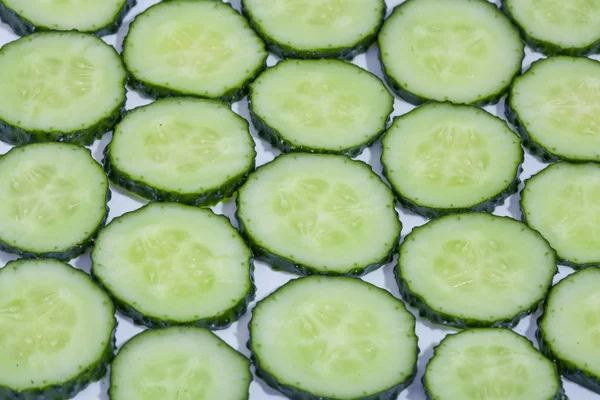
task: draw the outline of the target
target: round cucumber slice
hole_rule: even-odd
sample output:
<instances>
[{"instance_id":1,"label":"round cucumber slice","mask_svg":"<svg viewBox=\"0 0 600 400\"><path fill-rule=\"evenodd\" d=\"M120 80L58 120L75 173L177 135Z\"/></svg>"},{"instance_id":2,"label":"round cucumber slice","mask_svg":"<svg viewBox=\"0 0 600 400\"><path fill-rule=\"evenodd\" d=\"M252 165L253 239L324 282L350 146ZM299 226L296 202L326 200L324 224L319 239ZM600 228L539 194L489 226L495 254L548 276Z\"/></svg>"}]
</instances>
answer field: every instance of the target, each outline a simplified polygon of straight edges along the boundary
<instances>
[{"instance_id":1,"label":"round cucumber slice","mask_svg":"<svg viewBox=\"0 0 600 400\"><path fill-rule=\"evenodd\" d=\"M268 55L263 42L250 27L245 19L227 3L212 0L186 1L175 0L156 4L137 16L131 25L123 46L123 59L130 75L129 85L142 93L155 98L182 95L188 95L231 102L237 101L246 95L248 85L264 67Z\"/></svg>"},{"instance_id":2,"label":"round cucumber slice","mask_svg":"<svg viewBox=\"0 0 600 400\"><path fill-rule=\"evenodd\" d=\"M113 333L116 326L113 305L108 296L97 287L85 273L56 260L21 260L10 262L0 270L0 346L2 353L0 360L0 396L4 399L67 399L73 397L91 382L99 380L105 375L107 365L113 358L115 346Z\"/></svg>"},{"instance_id":3,"label":"round cucumber slice","mask_svg":"<svg viewBox=\"0 0 600 400\"><path fill-rule=\"evenodd\" d=\"M209 210L172 203L151 203L146 206L115 219L100 232L91 256L93 275L111 295L119 309L137 323L152 327L163 327L172 325L189 324L223 330L245 313L248 303L253 300L255 291L252 275L253 270L250 251L228 219Z\"/></svg>"},{"instance_id":4,"label":"round cucumber slice","mask_svg":"<svg viewBox=\"0 0 600 400\"><path fill-rule=\"evenodd\" d=\"M383 133L389 116L393 110L393 97L377 77L363 69L352 64L337 60L285 60L263 72L251 86L250 101L250 115L259 135L284 152L299 151L346 154L352 156L357 156Z\"/></svg>"},{"instance_id":5,"label":"round cucumber slice","mask_svg":"<svg viewBox=\"0 0 600 400\"><path fill-rule=\"evenodd\" d=\"M427 366L423 380L428 399L443 400L484 400L561 400L566 399L555 365L535 349L530 341L508 329L471 329L446 336L434 350L434 355Z\"/></svg>"},{"instance_id":6,"label":"round cucumber slice","mask_svg":"<svg viewBox=\"0 0 600 400\"><path fill-rule=\"evenodd\" d=\"M380 55L387 82L396 94L412 104L420 104L429 100L481 105L497 102L506 91L514 77L520 73L524 54L524 46L517 31L494 4L480 0L408 0L396 7L385 23L379 36Z\"/></svg>"},{"instance_id":7,"label":"round cucumber slice","mask_svg":"<svg viewBox=\"0 0 600 400\"><path fill-rule=\"evenodd\" d=\"M101 167L92 157L89 151L85 148L70 144L46 143L13 148L7 154L0 158L0 191L3 195L3 200L0 204L0 249L28 257L52 257L64 260L68 260L81 254L90 246L98 230L104 223L108 214L107 202L110 197L108 181Z\"/></svg>"},{"instance_id":8,"label":"round cucumber slice","mask_svg":"<svg viewBox=\"0 0 600 400\"><path fill-rule=\"evenodd\" d=\"M399 241L401 226L394 208L393 194L367 164L344 156L300 153L293 153L280 156L270 163L258 169L239 190L237 200L237 218L241 230L254 252L255 257L268 263L275 268L299 274L362 275L390 262Z\"/></svg>"},{"instance_id":9,"label":"round cucumber slice","mask_svg":"<svg viewBox=\"0 0 600 400\"><path fill-rule=\"evenodd\" d=\"M265 382L291 399L317 400L322 399L356 399L381 400L397 398L399 393L411 383L415 375L418 350L415 329L415 319L406 309L403 303L384 290L355 278L314 276L292 280L256 305L249 325L250 337L248 344L257 373Z\"/></svg>"},{"instance_id":10,"label":"round cucumber slice","mask_svg":"<svg viewBox=\"0 0 600 400\"><path fill-rule=\"evenodd\" d=\"M600 290L600 268L590 267L567 277L552 288L547 299L544 313L538 322L538 327L537 335L541 350L558 365L559 369L563 376L595 392L600 394Z\"/></svg>"},{"instance_id":11,"label":"round cucumber slice","mask_svg":"<svg viewBox=\"0 0 600 400\"><path fill-rule=\"evenodd\" d=\"M491 211L518 190L520 168L524 157L519 138L510 130L505 122L477 107L442 103L428 103L394 120L383 139L382 160L385 175L394 189L401 204L409 210L430 218L456 212L477 211Z\"/></svg>"},{"instance_id":12,"label":"round cucumber slice","mask_svg":"<svg viewBox=\"0 0 600 400\"><path fill-rule=\"evenodd\" d=\"M545 161L557 161L561 159L577 161L600 161L600 87L600 61L579 57L555 56L535 62L527 72L516 79L507 98L506 117L516 128L530 152Z\"/></svg>"},{"instance_id":13,"label":"round cucumber slice","mask_svg":"<svg viewBox=\"0 0 600 400\"><path fill-rule=\"evenodd\" d=\"M100 39L92 35L70 32L49 32L30 35L5 45L0 51L0 103L0 140L11 144L20 145L32 142L57 141L88 145L114 127L120 118L124 108L126 91L124 85L126 73L118 53Z\"/></svg>"},{"instance_id":14,"label":"round cucumber slice","mask_svg":"<svg viewBox=\"0 0 600 400\"><path fill-rule=\"evenodd\" d=\"M249 360L230 347L223 341L209 331L194 327L172 327L167 329L147 330L128 341L119 352L111 367L111 385L108 393L112 400L225 400L247 400L250 383L252 379Z\"/></svg>"},{"instance_id":15,"label":"round cucumber slice","mask_svg":"<svg viewBox=\"0 0 600 400\"><path fill-rule=\"evenodd\" d=\"M386 9L385 0L242 0L242 11L249 19L252 26L267 43L268 50L281 58L334 58L351 59L358 54L366 51L375 40L384 19Z\"/></svg>"},{"instance_id":16,"label":"round cucumber slice","mask_svg":"<svg viewBox=\"0 0 600 400\"><path fill-rule=\"evenodd\" d=\"M232 195L245 180L249 172L254 169L256 153L254 149L255 144L248 130L248 123L232 111L228 105L219 102L190 98L171 98L159 100L149 105L137 108L127 114L115 129L112 140L106 150L105 169L110 179L118 185L153 201L173 201L195 205L212 205Z\"/></svg>"},{"instance_id":17,"label":"round cucumber slice","mask_svg":"<svg viewBox=\"0 0 600 400\"><path fill-rule=\"evenodd\" d=\"M524 224L511 218L482 213L468 213L442 217L414 229L406 238L401 247L399 263L395 270L396 278L404 300L419 310L420 314L434 323L462 328L471 327L511 327L516 325L521 318L536 310L546 294L557 271L555 253L541 235Z\"/></svg>"}]
</instances>

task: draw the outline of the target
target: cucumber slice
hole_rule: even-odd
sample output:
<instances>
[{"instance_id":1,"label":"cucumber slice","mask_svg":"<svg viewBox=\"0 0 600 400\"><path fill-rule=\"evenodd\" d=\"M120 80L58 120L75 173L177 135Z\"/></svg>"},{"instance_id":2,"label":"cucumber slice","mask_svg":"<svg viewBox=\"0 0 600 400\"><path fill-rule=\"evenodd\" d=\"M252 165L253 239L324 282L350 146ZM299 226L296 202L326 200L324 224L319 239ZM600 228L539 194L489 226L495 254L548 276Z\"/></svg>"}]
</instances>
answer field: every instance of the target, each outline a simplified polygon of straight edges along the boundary
<instances>
[{"instance_id":1,"label":"cucumber slice","mask_svg":"<svg viewBox=\"0 0 600 400\"><path fill-rule=\"evenodd\" d=\"M126 74L120 58L115 49L93 35L71 32L46 32L31 35L5 45L0 51L0 102L0 140L14 145L50 141L70 142L82 145L89 145L106 132L111 130L120 118L125 105L126 93L124 85Z\"/></svg>"},{"instance_id":2,"label":"cucumber slice","mask_svg":"<svg viewBox=\"0 0 600 400\"><path fill-rule=\"evenodd\" d=\"M110 294L120 311L138 323L151 327L162 327L180 324L190 324L213 329L224 329L246 312L248 303L253 300L255 291L250 251L226 217L216 215L210 210L173 203L151 203L146 206L115 219L99 233L92 255L92 274Z\"/></svg>"},{"instance_id":3,"label":"cucumber slice","mask_svg":"<svg viewBox=\"0 0 600 400\"><path fill-rule=\"evenodd\" d=\"M406 238L401 247L399 263L395 269L395 274L403 299L412 306L418 309L421 316L434 323L462 328L471 327L513 327L525 316L536 310L548 291L557 272L555 253L541 235L524 224L511 218L482 213L468 213L442 217L414 229Z\"/></svg>"},{"instance_id":4,"label":"cucumber slice","mask_svg":"<svg viewBox=\"0 0 600 400\"><path fill-rule=\"evenodd\" d=\"M249 361L208 330L192 327L173 327L159 330L147 330L128 341L120 351L112 364L109 395L112 400L188 400L237 400L248 399L249 386L252 379Z\"/></svg>"},{"instance_id":5,"label":"cucumber slice","mask_svg":"<svg viewBox=\"0 0 600 400\"><path fill-rule=\"evenodd\" d=\"M590 267L567 277L552 288L547 299L544 313L538 322L537 338L542 351L557 364L562 375L572 381L600 394L600 290L600 268Z\"/></svg>"},{"instance_id":6,"label":"cucumber slice","mask_svg":"<svg viewBox=\"0 0 600 400\"><path fill-rule=\"evenodd\" d=\"M443 103L428 103L396 119L384 137L381 161L384 167L384 173L397 195L401 204L409 210L432 219L449 213L473 211L491 211L518 190L520 172L524 156L519 138L510 130L504 121L476 107Z\"/></svg>"},{"instance_id":7,"label":"cucumber slice","mask_svg":"<svg viewBox=\"0 0 600 400\"><path fill-rule=\"evenodd\" d=\"M242 233L253 250L255 257L268 263L274 268L298 274L363 275L389 262L398 245L401 228L394 206L394 198L392 193L367 164L343 156L299 153L280 156L268 164L259 168L239 190L237 200L237 218Z\"/></svg>"},{"instance_id":8,"label":"cucumber slice","mask_svg":"<svg viewBox=\"0 0 600 400\"><path fill-rule=\"evenodd\" d=\"M266 383L291 399L314 400L326 399L383 400L396 399L399 393L411 383L415 375L418 351L414 317L406 309L403 303L384 290L355 278L313 276L290 281L256 305L249 325L250 337L248 344L257 373Z\"/></svg>"},{"instance_id":9,"label":"cucumber slice","mask_svg":"<svg viewBox=\"0 0 600 400\"><path fill-rule=\"evenodd\" d=\"M245 96L248 85L264 67L268 54L262 41L249 26L247 21L228 4L213 0L185 1L178 0L156 4L137 16L131 25L123 45L123 59L129 72L129 86L153 98L182 95L188 95L231 102L235 102Z\"/></svg>"},{"instance_id":10,"label":"cucumber slice","mask_svg":"<svg viewBox=\"0 0 600 400\"><path fill-rule=\"evenodd\" d=\"M116 324L114 307L108 296L95 285L85 273L56 260L21 260L10 262L0 270L0 346L2 353L0 360L0 398L29 400L38 399L56 400L72 398L90 383L103 377L116 349L114 339Z\"/></svg>"},{"instance_id":11,"label":"cucumber slice","mask_svg":"<svg viewBox=\"0 0 600 400\"><path fill-rule=\"evenodd\" d=\"M600 264L600 232L598 228L600 224L600 211L596 206L600 192L600 166L594 163L580 164L558 163L550 166L528 180L521 194L521 207L523 211L523 219L529 226L541 233L556 251L561 264L577 268Z\"/></svg>"},{"instance_id":12,"label":"cucumber slice","mask_svg":"<svg viewBox=\"0 0 600 400\"><path fill-rule=\"evenodd\" d=\"M337 60L285 60L263 72L251 86L250 101L250 115L258 134L274 146L284 152L299 151L346 154L353 157L359 155L363 149L371 145L385 130L388 118L393 110L393 97L377 77L363 69L352 64Z\"/></svg>"},{"instance_id":13,"label":"cucumber slice","mask_svg":"<svg viewBox=\"0 0 600 400\"><path fill-rule=\"evenodd\" d=\"M576 56L581 56L600 51L600 26L598 22L600 18L600 2L596 0L502 0L502 9L512 20L519 29L524 40L530 47L536 51L551 55L556 54L562 54Z\"/></svg>"},{"instance_id":14,"label":"cucumber slice","mask_svg":"<svg viewBox=\"0 0 600 400\"><path fill-rule=\"evenodd\" d=\"M386 7L385 0L242 0L242 12L249 18L251 25L266 42L269 51L281 58L340 58L350 60L355 56L366 51L376 38L385 16Z\"/></svg>"},{"instance_id":15,"label":"cucumber slice","mask_svg":"<svg viewBox=\"0 0 600 400\"><path fill-rule=\"evenodd\" d=\"M109 178L117 185L153 201L173 201L195 205L211 205L231 196L246 179L250 171L254 170L256 153L254 149L255 144L248 130L248 123L232 111L228 105L219 102L190 98L172 98L159 100L149 105L137 108L127 114L115 129L111 143L106 147L104 165Z\"/></svg>"},{"instance_id":16,"label":"cucumber slice","mask_svg":"<svg viewBox=\"0 0 600 400\"><path fill-rule=\"evenodd\" d=\"M136 0L42 0L0 0L0 18L11 27L16 34L24 36L37 31L57 30L62 31L76 30L102 36L116 33L128 11L136 5Z\"/></svg>"},{"instance_id":17,"label":"cucumber slice","mask_svg":"<svg viewBox=\"0 0 600 400\"><path fill-rule=\"evenodd\" d=\"M428 400L482 400L561 400L566 399L560 378L553 363L535 349L529 340L508 329L472 329L446 336L434 350L434 355L427 366L423 381Z\"/></svg>"},{"instance_id":18,"label":"cucumber slice","mask_svg":"<svg viewBox=\"0 0 600 400\"><path fill-rule=\"evenodd\" d=\"M386 80L391 89L399 96L410 103L418 105L428 100L432 100L481 105L497 102L504 94L514 77L520 73L524 54L524 46L517 31L494 4L481 0L408 0L396 7L385 23L379 35L380 56Z\"/></svg>"},{"instance_id":19,"label":"cucumber slice","mask_svg":"<svg viewBox=\"0 0 600 400\"><path fill-rule=\"evenodd\" d=\"M101 167L92 157L89 151L85 148L70 144L46 143L16 147L0 158L0 192L3 196L0 206L0 249L27 257L51 257L63 260L69 260L81 254L90 247L99 228L103 226L108 214L107 202L110 198L108 181Z\"/></svg>"},{"instance_id":20,"label":"cucumber slice","mask_svg":"<svg viewBox=\"0 0 600 400\"><path fill-rule=\"evenodd\" d=\"M561 159L577 161L600 161L600 98L600 63L592 59L561 56L557 56L536 61L526 73L516 79L507 98L505 114L508 120L516 127L517 131L523 139L524 145L531 153L545 161L557 161Z\"/></svg>"}]
</instances>

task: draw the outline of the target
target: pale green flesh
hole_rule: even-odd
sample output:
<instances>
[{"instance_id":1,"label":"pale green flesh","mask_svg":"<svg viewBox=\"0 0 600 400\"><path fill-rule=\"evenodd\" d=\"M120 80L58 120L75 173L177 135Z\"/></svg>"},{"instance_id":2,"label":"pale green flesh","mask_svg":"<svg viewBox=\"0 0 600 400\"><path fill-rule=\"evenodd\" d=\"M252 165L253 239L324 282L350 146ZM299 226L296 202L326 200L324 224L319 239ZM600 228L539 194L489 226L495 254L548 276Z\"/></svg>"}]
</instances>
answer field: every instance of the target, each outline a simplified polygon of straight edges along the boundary
<instances>
[{"instance_id":1,"label":"pale green flesh","mask_svg":"<svg viewBox=\"0 0 600 400\"><path fill-rule=\"evenodd\" d=\"M262 42L247 24L246 20L227 4L209 1L189 2L174 1L162 3L150 8L138 17L129 32L124 47L124 60L129 70L139 79L168 88L209 97L220 97L231 89L237 87L250 78L253 72L259 69L267 55Z\"/></svg>"},{"instance_id":2,"label":"pale green flesh","mask_svg":"<svg viewBox=\"0 0 600 400\"><path fill-rule=\"evenodd\" d=\"M533 140L539 143L551 153L574 159L600 161L600 88L600 63L585 58L553 57L534 65L530 71L516 81L511 91L511 106L518 114L519 118Z\"/></svg>"},{"instance_id":3,"label":"pale green flesh","mask_svg":"<svg viewBox=\"0 0 600 400\"><path fill-rule=\"evenodd\" d=\"M482 202L500 193L509 186L516 177L518 168L523 156L519 140L502 121L477 108L442 104L431 104L420 107L417 111L395 121L383 140L383 151L382 160L386 167L387 175L390 181L401 195L422 206L445 208L469 207Z\"/></svg>"},{"instance_id":4,"label":"pale green flesh","mask_svg":"<svg viewBox=\"0 0 600 400\"><path fill-rule=\"evenodd\" d=\"M165 330L147 331L126 344L113 363L111 381L111 400L241 400L248 398L248 386L251 380L249 361L236 352L207 330L195 328L170 328Z\"/></svg>"},{"instance_id":5,"label":"pale green flesh","mask_svg":"<svg viewBox=\"0 0 600 400\"><path fill-rule=\"evenodd\" d=\"M170 203L154 203L113 222L100 233L92 256L94 273L111 293L132 306L141 313L158 318L184 322L218 315L240 302L250 290L249 264L250 252L233 227L224 219L207 210Z\"/></svg>"},{"instance_id":6,"label":"pale green flesh","mask_svg":"<svg viewBox=\"0 0 600 400\"><path fill-rule=\"evenodd\" d=\"M555 260L551 249L541 237L523 224L515 220L484 214L475 213L450 216L433 221L408 236L401 249L400 270L411 291L422 297L429 307L436 311L459 317L491 321L514 318L517 314L531 308L544 296L556 271Z\"/></svg>"},{"instance_id":7,"label":"pale green flesh","mask_svg":"<svg viewBox=\"0 0 600 400\"><path fill-rule=\"evenodd\" d=\"M106 194L108 187L108 182L99 164L94 161L87 149L72 145L50 144L31 145L14 149L0 160L0 191L3 195L3 200L0 206L0 237L2 241L20 249L41 253L66 250L84 241L100 224L106 212Z\"/></svg>"},{"instance_id":8,"label":"pale green flesh","mask_svg":"<svg viewBox=\"0 0 600 400\"><path fill-rule=\"evenodd\" d=\"M298 281L282 289L256 307L250 324L252 349L259 361L262 369L266 370L281 383L294 386L317 395L329 398L357 398L380 392L402 382L411 375L416 361L416 337L414 331L414 319L399 302L390 295L353 278L335 278L309 277Z\"/></svg>"},{"instance_id":9,"label":"pale green flesh","mask_svg":"<svg viewBox=\"0 0 600 400\"><path fill-rule=\"evenodd\" d=\"M0 98L0 118L11 124L27 130L56 131L66 132L84 129L111 115L114 110L125 100L125 90L123 84L125 77L125 71L118 54L101 40L95 36L69 32L30 35L8 45L0 53L0 90L3 94Z\"/></svg>"},{"instance_id":10,"label":"pale green flesh","mask_svg":"<svg viewBox=\"0 0 600 400\"><path fill-rule=\"evenodd\" d=\"M358 146L371 140L384 129L387 118L393 108L393 97L376 77L363 70L339 61L300 61L296 60L282 63L262 74L252 86L252 99L253 111L288 141L297 146L304 146L330 150L340 150Z\"/></svg>"},{"instance_id":11,"label":"pale green flesh","mask_svg":"<svg viewBox=\"0 0 600 400\"><path fill-rule=\"evenodd\" d=\"M600 377L600 293L598 289L600 285L600 268L588 268L568 277L552 290L549 297L544 317L540 326L543 332L545 340L559 359L575 364L579 368Z\"/></svg>"},{"instance_id":12,"label":"pale green flesh","mask_svg":"<svg viewBox=\"0 0 600 400\"><path fill-rule=\"evenodd\" d=\"M2 353L0 360L0 385L22 390L61 383L75 377L101 358L111 338L114 325L114 310L108 297L95 286L85 274L76 271L65 264L52 260L37 261L21 261L15 264L9 264L0 273L0 346Z\"/></svg>"},{"instance_id":13,"label":"pale green flesh","mask_svg":"<svg viewBox=\"0 0 600 400\"><path fill-rule=\"evenodd\" d=\"M391 192L375 174L362 163L355 162L343 156L332 156L301 154L291 154L282 156L252 175L238 194L239 209L238 214L248 233L258 244L282 256L323 271L346 272L354 268L363 267L382 260L392 248L399 235L400 225L393 207L394 201Z\"/></svg>"},{"instance_id":14,"label":"pale green flesh","mask_svg":"<svg viewBox=\"0 0 600 400\"><path fill-rule=\"evenodd\" d=\"M426 385L432 397L438 400L549 400L559 391L559 378L551 361L534 349L530 342L511 331L502 329L466 330L458 334L447 336L435 350L435 355L427 367L425 375Z\"/></svg>"},{"instance_id":15,"label":"pale green flesh","mask_svg":"<svg viewBox=\"0 0 600 400\"><path fill-rule=\"evenodd\" d=\"M110 148L111 159L115 167L136 179L156 187L182 193L192 193L219 187L231 178L242 174L251 168L255 156L254 143L249 133L247 123L222 103L192 99L166 99L138 109L127 116L116 128Z\"/></svg>"},{"instance_id":16,"label":"pale green flesh","mask_svg":"<svg viewBox=\"0 0 600 400\"><path fill-rule=\"evenodd\" d=\"M402 6L402 12L394 13L385 23L379 37L382 60L388 74L403 88L417 95L439 101L448 100L461 103L471 103L493 95L505 88L520 67L523 54L523 45L517 32L500 12L478 0L421 0L410 2Z\"/></svg>"}]
</instances>

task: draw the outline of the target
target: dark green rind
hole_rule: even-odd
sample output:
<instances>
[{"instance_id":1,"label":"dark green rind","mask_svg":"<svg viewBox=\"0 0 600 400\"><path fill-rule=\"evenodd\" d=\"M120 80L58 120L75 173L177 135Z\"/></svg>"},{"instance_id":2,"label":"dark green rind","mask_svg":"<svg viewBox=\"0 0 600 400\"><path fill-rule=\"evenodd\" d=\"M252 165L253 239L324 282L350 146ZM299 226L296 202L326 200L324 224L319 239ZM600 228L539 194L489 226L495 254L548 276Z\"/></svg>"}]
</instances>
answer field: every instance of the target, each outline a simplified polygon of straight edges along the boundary
<instances>
[{"instance_id":1,"label":"dark green rind","mask_svg":"<svg viewBox=\"0 0 600 400\"><path fill-rule=\"evenodd\" d=\"M58 29L48 27L41 25L37 25L33 22L28 20L6 6L2 0L0 0L0 19L12 28L11 29L19 36L25 36L36 32L57 30ZM110 23L99 29L94 31L79 31L83 33L90 33L99 36L104 36L116 33L121 25L126 14L137 4L137 0L126 0L121 8Z\"/></svg>"}]
</instances>

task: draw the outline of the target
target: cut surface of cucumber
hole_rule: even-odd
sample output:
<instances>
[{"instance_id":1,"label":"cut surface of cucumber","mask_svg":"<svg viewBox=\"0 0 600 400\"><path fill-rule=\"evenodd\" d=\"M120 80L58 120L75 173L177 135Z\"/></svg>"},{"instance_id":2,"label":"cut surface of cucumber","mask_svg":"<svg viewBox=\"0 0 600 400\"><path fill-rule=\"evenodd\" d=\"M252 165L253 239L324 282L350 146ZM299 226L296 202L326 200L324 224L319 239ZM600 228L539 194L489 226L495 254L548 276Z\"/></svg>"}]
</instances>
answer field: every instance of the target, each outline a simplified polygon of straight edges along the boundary
<instances>
[{"instance_id":1,"label":"cut surface of cucumber","mask_svg":"<svg viewBox=\"0 0 600 400\"><path fill-rule=\"evenodd\" d=\"M497 102L509 86L514 76L520 73L524 52L524 46L517 31L495 5L483 0L408 0L398 6L384 24L379 36L380 55L388 85L401 97L412 104L419 104L428 100L446 101L479 105Z\"/></svg>"},{"instance_id":2,"label":"cut surface of cucumber","mask_svg":"<svg viewBox=\"0 0 600 400\"><path fill-rule=\"evenodd\" d=\"M367 71L352 64L337 60L289 60L280 62L274 67L263 72L251 86L250 103L250 110L253 123L260 135L282 151L305 151L331 153L341 153L355 156L377 139L385 129L388 116L393 110L393 97L378 78Z\"/></svg>"},{"instance_id":3,"label":"cut surface of cucumber","mask_svg":"<svg viewBox=\"0 0 600 400\"><path fill-rule=\"evenodd\" d=\"M600 96L600 62L582 57L555 56L535 62L526 73L515 80L507 99L506 116L524 139L524 145L535 155L546 161L555 161L562 159L577 161L600 161Z\"/></svg>"},{"instance_id":4,"label":"cut surface of cucumber","mask_svg":"<svg viewBox=\"0 0 600 400\"><path fill-rule=\"evenodd\" d=\"M560 400L565 399L562 385L555 366L549 360L536 350L528 339L508 329L472 329L446 336L434 350L434 355L427 366L423 381L428 400L482 400Z\"/></svg>"},{"instance_id":5,"label":"cut surface of cucumber","mask_svg":"<svg viewBox=\"0 0 600 400\"><path fill-rule=\"evenodd\" d=\"M123 46L123 58L130 75L129 85L150 97L162 97L176 95L189 95L232 102L241 99L247 91L247 86L263 68L267 55L264 43L254 32L243 17L228 4L213 0L185 1L176 0L156 4L137 16L131 26Z\"/></svg>"},{"instance_id":6,"label":"cut surface of cucumber","mask_svg":"<svg viewBox=\"0 0 600 400\"><path fill-rule=\"evenodd\" d=\"M428 217L435 217L453 212L468 211L491 211L506 198L518 190L520 166L523 161L523 153L520 140L508 127L504 121L476 107L443 103L429 103L395 120L383 139L382 158L385 174L403 205L410 210Z\"/></svg>"},{"instance_id":7,"label":"cut surface of cucumber","mask_svg":"<svg viewBox=\"0 0 600 400\"><path fill-rule=\"evenodd\" d=\"M115 219L99 233L92 255L92 273L114 299L118 308L137 323L157 327L179 324L193 324L219 330L228 326L246 311L248 302L253 299L254 289L250 251L226 217L216 215L210 210L173 203L151 203L142 208Z\"/></svg>"},{"instance_id":8,"label":"cut surface of cucumber","mask_svg":"<svg viewBox=\"0 0 600 400\"><path fill-rule=\"evenodd\" d=\"M421 316L435 323L463 328L468 327L500 326L509 327L516 325L520 318L536 310L552 283L553 276L557 273L556 259L553 251L541 235L524 224L511 218L482 213L469 213L445 216L414 229L406 238L401 247L399 263L395 272L403 299L419 310Z\"/></svg>"},{"instance_id":9,"label":"cut surface of cucumber","mask_svg":"<svg viewBox=\"0 0 600 400\"><path fill-rule=\"evenodd\" d=\"M2 198L0 205L0 249L30 257L40 256L57 258L67 260L75 257L82 253L90 246L97 231L104 223L108 214L107 203L110 195L107 179L101 167L92 157L88 149L71 144L45 143L12 148L7 154L0 158L0 191Z\"/></svg>"},{"instance_id":10,"label":"cut surface of cucumber","mask_svg":"<svg viewBox=\"0 0 600 400\"><path fill-rule=\"evenodd\" d=\"M270 163L258 169L239 190L237 200L238 207L237 215L243 235L247 238L256 256L276 268L300 274L336 274L361 275L389 262L399 240L401 226L394 208L393 194L368 165L344 156L296 153L280 156Z\"/></svg>"},{"instance_id":11,"label":"cut surface of cucumber","mask_svg":"<svg viewBox=\"0 0 600 400\"><path fill-rule=\"evenodd\" d=\"M95 285L85 273L56 260L20 260L9 263L0 270L0 346L2 353L0 360L0 396L4 399L66 399L74 396L91 382L103 378L108 363L112 360L114 352L113 334L116 324L113 305L108 296Z\"/></svg>"},{"instance_id":12,"label":"cut surface of cucumber","mask_svg":"<svg viewBox=\"0 0 600 400\"><path fill-rule=\"evenodd\" d=\"M232 195L254 168L255 146L248 129L248 123L232 111L229 106L220 102L190 98L170 98L159 100L147 106L140 107L127 114L115 129L105 157L105 169L113 182L135 193L154 201L175 201L188 204L201 205L213 204Z\"/></svg>"},{"instance_id":13,"label":"cut surface of cucumber","mask_svg":"<svg viewBox=\"0 0 600 400\"><path fill-rule=\"evenodd\" d=\"M173 327L159 330L147 330L133 338L120 350L111 367L111 385L109 391L110 399L116 400L247 400L250 383L252 379L249 360L230 347L210 331L194 327Z\"/></svg>"},{"instance_id":14,"label":"cut surface of cucumber","mask_svg":"<svg viewBox=\"0 0 600 400\"><path fill-rule=\"evenodd\" d=\"M0 51L0 103L0 140L17 145L42 141L64 141L87 145L113 127L121 116L125 101L125 70L118 54L114 49L93 35L70 32L47 32L30 35L5 45Z\"/></svg>"},{"instance_id":15,"label":"cut surface of cucumber","mask_svg":"<svg viewBox=\"0 0 600 400\"><path fill-rule=\"evenodd\" d=\"M415 319L400 301L384 290L355 278L311 276L294 280L286 284L257 304L249 325L250 333L249 346L258 375L270 385L292 399L316 400L321 399L363 399L376 400L395 399L402 390L412 382L415 373L418 350L415 332Z\"/></svg>"},{"instance_id":16,"label":"cut surface of cucumber","mask_svg":"<svg viewBox=\"0 0 600 400\"><path fill-rule=\"evenodd\" d=\"M253 27L266 42L270 51L282 58L338 58L349 59L367 50L370 44L374 41L384 19L386 8L385 1L381 0L242 0L243 14L248 16Z\"/></svg>"}]
</instances>

